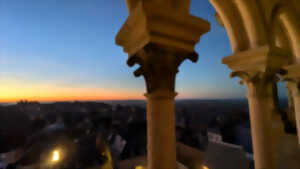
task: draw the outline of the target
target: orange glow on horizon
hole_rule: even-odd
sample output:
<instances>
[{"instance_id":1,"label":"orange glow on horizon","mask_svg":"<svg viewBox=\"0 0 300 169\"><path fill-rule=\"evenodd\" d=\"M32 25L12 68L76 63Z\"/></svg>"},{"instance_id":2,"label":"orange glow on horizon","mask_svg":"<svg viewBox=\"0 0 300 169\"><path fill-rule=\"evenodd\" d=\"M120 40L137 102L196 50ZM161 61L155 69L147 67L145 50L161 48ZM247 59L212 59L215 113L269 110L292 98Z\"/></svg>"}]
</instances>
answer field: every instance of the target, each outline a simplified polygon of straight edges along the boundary
<instances>
[{"instance_id":1,"label":"orange glow on horizon","mask_svg":"<svg viewBox=\"0 0 300 169\"><path fill-rule=\"evenodd\" d=\"M21 100L36 101L46 102L59 101L86 101L109 100L125 100L144 99L142 92L129 90L130 91L126 91L119 89L109 89L93 88L85 87L87 88L79 87L60 87L52 85L36 85L32 86L12 85L0 85L0 102L16 102Z\"/></svg>"},{"instance_id":2,"label":"orange glow on horizon","mask_svg":"<svg viewBox=\"0 0 300 169\"><path fill-rule=\"evenodd\" d=\"M29 97L25 98L14 98L0 99L0 103L6 103L17 102L23 100L30 101L47 102L53 102L70 101L101 101L118 100L143 100L146 98L142 97L122 97L109 97L105 98L101 97L75 97L77 98L71 97L59 97L55 98L39 97Z\"/></svg>"},{"instance_id":3,"label":"orange glow on horizon","mask_svg":"<svg viewBox=\"0 0 300 169\"><path fill-rule=\"evenodd\" d=\"M33 101L44 102L69 101L90 101L113 100L143 100L147 99L144 96L145 91L134 90L120 89L112 89L90 88L83 88L61 87L55 87L51 86L43 87L39 86L31 87L26 87L6 86L0 85L0 103L17 102L21 100ZM193 94L187 93L180 93L175 99L198 99L221 98L227 98L220 96L216 97L215 95L203 93L204 94L199 94L203 97L198 97Z\"/></svg>"},{"instance_id":4,"label":"orange glow on horizon","mask_svg":"<svg viewBox=\"0 0 300 169\"><path fill-rule=\"evenodd\" d=\"M76 97L68 96L47 97L48 96L37 96L19 97L9 97L5 98L1 96L0 98L0 102L4 103L13 102L17 102L21 100L34 101L43 102L47 102L66 101L92 101L111 100L135 100L146 99L143 97L137 97L131 96L133 97L127 96L120 96L115 95L117 96L80 96Z\"/></svg>"},{"instance_id":5,"label":"orange glow on horizon","mask_svg":"<svg viewBox=\"0 0 300 169\"><path fill-rule=\"evenodd\" d=\"M72 86L52 84L39 84L22 82L15 79L3 79L0 82L0 102L17 102L21 100L35 101L44 102L67 101L90 101L113 100L136 100L145 99L144 95L145 91L140 89L126 88L126 86L118 88L110 87L100 88L102 87L76 86L77 85ZM221 98L228 98L228 95L220 96L216 96L213 92L205 91L200 91L196 92L192 91L179 91L179 95L175 99L194 99Z\"/></svg>"}]
</instances>

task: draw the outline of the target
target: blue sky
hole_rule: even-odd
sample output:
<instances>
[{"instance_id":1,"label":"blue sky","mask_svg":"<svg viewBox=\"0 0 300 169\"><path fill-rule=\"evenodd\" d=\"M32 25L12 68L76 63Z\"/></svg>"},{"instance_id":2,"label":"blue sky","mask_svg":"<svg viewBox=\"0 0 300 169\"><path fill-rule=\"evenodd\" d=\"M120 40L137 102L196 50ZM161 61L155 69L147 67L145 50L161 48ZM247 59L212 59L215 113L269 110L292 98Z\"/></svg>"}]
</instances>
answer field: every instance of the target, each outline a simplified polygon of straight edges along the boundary
<instances>
[{"instance_id":1,"label":"blue sky","mask_svg":"<svg viewBox=\"0 0 300 169\"><path fill-rule=\"evenodd\" d=\"M135 78L133 74L134 68L129 68L126 64L127 54L123 53L122 48L115 45L114 39L118 31L128 16L125 0L6 0L0 0L0 91L7 94L0 99L5 100L5 96L11 99L23 99L30 97L43 100L48 97L60 99L60 97L79 99L81 95L91 96L96 91L95 98L103 99L101 93L106 97L113 96L112 99L125 98L124 95L131 95L127 98L140 98L145 91L145 86L143 78ZM246 91L244 86L238 85L239 78L229 79L230 70L220 62L222 58L231 54L231 48L227 37L226 30L218 25L215 19L215 11L207 0L192 0L191 14L207 20L211 23L211 31L203 36L196 47L196 52L200 55L197 64L187 61L182 64L176 82L176 89L179 93L178 98L240 98L245 96ZM285 91L284 85L280 83L280 95L284 96Z\"/></svg>"}]
</instances>

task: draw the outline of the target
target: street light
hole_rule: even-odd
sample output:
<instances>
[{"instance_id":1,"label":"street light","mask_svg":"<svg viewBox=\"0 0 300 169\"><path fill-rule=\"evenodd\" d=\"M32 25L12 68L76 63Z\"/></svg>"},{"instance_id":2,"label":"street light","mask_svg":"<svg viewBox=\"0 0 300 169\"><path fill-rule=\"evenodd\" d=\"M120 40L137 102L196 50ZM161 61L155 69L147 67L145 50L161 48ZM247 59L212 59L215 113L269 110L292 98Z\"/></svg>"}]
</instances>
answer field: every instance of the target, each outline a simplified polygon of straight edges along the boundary
<instances>
[{"instance_id":1,"label":"street light","mask_svg":"<svg viewBox=\"0 0 300 169\"><path fill-rule=\"evenodd\" d=\"M51 161L54 162L56 162L60 160L60 157L61 155L59 150L54 150L52 153L52 157Z\"/></svg>"},{"instance_id":2,"label":"street light","mask_svg":"<svg viewBox=\"0 0 300 169\"><path fill-rule=\"evenodd\" d=\"M210 169L208 167L204 165L203 168L204 169Z\"/></svg>"}]
</instances>

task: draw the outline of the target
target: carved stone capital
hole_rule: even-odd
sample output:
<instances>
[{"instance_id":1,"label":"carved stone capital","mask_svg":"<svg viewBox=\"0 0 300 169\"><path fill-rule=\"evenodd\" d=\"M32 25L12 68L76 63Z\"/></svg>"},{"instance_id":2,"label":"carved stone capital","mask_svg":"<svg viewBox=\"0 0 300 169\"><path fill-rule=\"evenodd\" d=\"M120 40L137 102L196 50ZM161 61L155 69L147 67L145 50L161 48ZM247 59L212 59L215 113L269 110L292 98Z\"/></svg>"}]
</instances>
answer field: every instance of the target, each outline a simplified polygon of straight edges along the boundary
<instances>
[{"instance_id":1,"label":"carved stone capital","mask_svg":"<svg viewBox=\"0 0 300 169\"><path fill-rule=\"evenodd\" d=\"M250 74L257 74L257 72L259 72L267 74L273 74L277 73L281 74L286 72L281 67L286 64L286 53L282 50L278 48L271 48L268 46L262 46L264 47L260 47L253 49L245 51L239 52L231 56L226 57L222 59L223 64L225 64L234 72L238 71L247 72Z\"/></svg>"},{"instance_id":2,"label":"carved stone capital","mask_svg":"<svg viewBox=\"0 0 300 169\"><path fill-rule=\"evenodd\" d=\"M287 82L287 87L291 90L293 95L296 96L300 96L300 63L296 63L298 64L289 65L284 67L285 70L287 70L287 73L281 77Z\"/></svg>"},{"instance_id":3,"label":"carved stone capital","mask_svg":"<svg viewBox=\"0 0 300 169\"><path fill-rule=\"evenodd\" d=\"M296 63L298 64L294 64L286 66L284 68L287 72L286 74L281 77L285 80L290 80L294 81L295 79L297 82L297 79L300 79L300 63Z\"/></svg>"},{"instance_id":4,"label":"carved stone capital","mask_svg":"<svg viewBox=\"0 0 300 169\"><path fill-rule=\"evenodd\" d=\"M285 74L286 70L281 67L286 64L286 57L285 52L278 48L271 48L267 46L260 47L236 53L231 56L226 57L221 61L225 64L232 70L231 77L235 77L238 76L242 79L240 83L245 84L248 88L248 96L256 96L267 97L272 96L272 83L280 80L275 74Z\"/></svg>"},{"instance_id":5,"label":"carved stone capital","mask_svg":"<svg viewBox=\"0 0 300 169\"><path fill-rule=\"evenodd\" d=\"M196 63L198 56L195 52L195 45L200 41L200 36L209 31L210 29L210 24L204 20L191 15L189 12L190 0L136 0L127 0L127 4L129 9L129 16L116 37L116 44L122 46L124 51L128 54L129 58L127 62L129 66L133 66L135 64L139 64L141 67L134 72L135 76L139 76L143 75L145 79L148 93L151 93L159 91L170 91L174 92L175 84L175 80L179 65L186 59L189 59Z\"/></svg>"},{"instance_id":6,"label":"carved stone capital","mask_svg":"<svg viewBox=\"0 0 300 169\"><path fill-rule=\"evenodd\" d=\"M241 78L242 79L240 83L246 85L248 89L248 97L273 97L273 83L279 81L279 79L276 75L268 74L260 72L252 73L254 72L247 72L237 71L232 73L231 72L231 77L235 77L237 76Z\"/></svg>"},{"instance_id":7,"label":"carved stone capital","mask_svg":"<svg viewBox=\"0 0 300 169\"><path fill-rule=\"evenodd\" d=\"M285 80L287 81L287 88L290 89L290 90L294 96L300 96L300 79L289 79Z\"/></svg>"},{"instance_id":8,"label":"carved stone capital","mask_svg":"<svg viewBox=\"0 0 300 169\"><path fill-rule=\"evenodd\" d=\"M137 77L143 75L146 82L147 92L150 93L160 91L175 91L175 81L176 75L178 71L178 68L182 62L186 59L190 59L191 61L196 62L199 56L195 53L188 53L184 51L177 50L163 46L153 44L149 44L139 51L133 56L128 59L127 64L132 67L134 64L138 64L141 66L133 73Z\"/></svg>"},{"instance_id":9,"label":"carved stone capital","mask_svg":"<svg viewBox=\"0 0 300 169\"><path fill-rule=\"evenodd\" d=\"M180 49L190 52L194 52L195 44L199 42L200 36L209 31L210 29L210 24L206 21L189 14L189 0L169 0L165 1L157 0L128 0L127 2L130 9L130 13L126 21L116 36L116 44L122 46L125 52L130 56L134 55L148 44L153 43Z\"/></svg>"},{"instance_id":10,"label":"carved stone capital","mask_svg":"<svg viewBox=\"0 0 300 169\"><path fill-rule=\"evenodd\" d=\"M156 92L148 93L144 94L145 97L149 99L156 100L157 100L164 99L162 100L168 99L173 100L177 95L177 93L173 91L154 91Z\"/></svg>"}]
</instances>

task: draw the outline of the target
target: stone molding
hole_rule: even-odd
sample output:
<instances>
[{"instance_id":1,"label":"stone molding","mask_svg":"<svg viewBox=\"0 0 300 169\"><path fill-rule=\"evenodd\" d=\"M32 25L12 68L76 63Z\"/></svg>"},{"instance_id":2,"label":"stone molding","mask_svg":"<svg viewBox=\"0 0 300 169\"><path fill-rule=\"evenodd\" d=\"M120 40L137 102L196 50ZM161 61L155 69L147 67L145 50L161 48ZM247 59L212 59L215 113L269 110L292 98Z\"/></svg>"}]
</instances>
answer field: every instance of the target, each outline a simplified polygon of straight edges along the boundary
<instances>
[{"instance_id":1,"label":"stone molding","mask_svg":"<svg viewBox=\"0 0 300 169\"><path fill-rule=\"evenodd\" d=\"M143 75L145 79L148 93L151 93L157 91L164 91L175 92L175 81L179 66L185 59L189 59L194 62L196 62L199 56L195 52L195 45L200 41L200 36L209 31L210 29L210 24L206 21L189 14L189 9L190 1L169 1L151 0L147 1L141 0L128 0L127 2L130 13L126 21L120 30L116 38L116 43L122 47L129 57L127 63L130 67L138 63L141 66L133 73L137 77Z\"/></svg>"},{"instance_id":2,"label":"stone molding","mask_svg":"<svg viewBox=\"0 0 300 169\"><path fill-rule=\"evenodd\" d=\"M154 44L149 44L146 46L135 55L129 58L128 63L129 67L139 63L140 67L133 73L137 77L143 75L146 82L147 90L148 93L161 90L175 92L175 85L176 75L178 72L178 68L182 62L186 59L196 62L199 56L195 53L187 53L184 51L175 51L163 46L159 46Z\"/></svg>"},{"instance_id":3,"label":"stone molding","mask_svg":"<svg viewBox=\"0 0 300 169\"><path fill-rule=\"evenodd\" d=\"M284 79L288 80L293 79L300 79L300 63L296 63L298 64L294 64L286 66L284 68L287 72L288 73L284 75L283 78Z\"/></svg>"},{"instance_id":4,"label":"stone molding","mask_svg":"<svg viewBox=\"0 0 300 169\"><path fill-rule=\"evenodd\" d=\"M300 96L300 63L296 63L298 64L295 64L284 67L285 70L287 70L287 74L281 77L286 81L287 81L287 88L289 88L294 96Z\"/></svg>"},{"instance_id":5,"label":"stone molding","mask_svg":"<svg viewBox=\"0 0 300 169\"><path fill-rule=\"evenodd\" d=\"M177 93L176 92L166 91L154 91L156 92L149 93L145 93L144 96L149 99L156 100L160 100L171 99L173 100L177 95Z\"/></svg>"},{"instance_id":6,"label":"stone molding","mask_svg":"<svg viewBox=\"0 0 300 169\"><path fill-rule=\"evenodd\" d=\"M263 98L269 97L273 97L273 86L272 86L274 81L279 81L279 79L277 76L270 74L263 73L261 72L257 72L255 75L246 73L248 72L237 71L231 73L231 77L239 77L243 80L240 81L241 84L245 84L247 86L248 90L248 97L265 97Z\"/></svg>"},{"instance_id":7,"label":"stone molding","mask_svg":"<svg viewBox=\"0 0 300 169\"><path fill-rule=\"evenodd\" d=\"M300 79L296 79L298 80L287 80L287 88L290 89L294 97L295 96L300 96Z\"/></svg>"},{"instance_id":8,"label":"stone molding","mask_svg":"<svg viewBox=\"0 0 300 169\"><path fill-rule=\"evenodd\" d=\"M200 36L209 31L210 29L210 24L206 21L202 19L196 17L184 12L177 12L182 7L173 8L169 7L167 8L163 8L157 3L151 3L147 1L136 1L134 7L132 7L130 14L122 27L119 32L116 38L116 43L121 46L122 46L125 52L128 53L129 57L134 55L145 46L150 43L154 43L160 45L167 46L178 49L185 50L188 52L194 52L194 48L195 44L199 42Z\"/></svg>"},{"instance_id":9,"label":"stone molding","mask_svg":"<svg viewBox=\"0 0 300 169\"><path fill-rule=\"evenodd\" d=\"M223 58L222 62L225 64L233 71L230 76L233 77L239 77L242 79L239 83L244 84L248 87L248 96L270 97L272 97L272 83L275 81L280 81L276 74L285 74L286 70L281 67L286 64L286 56L284 51L278 48L271 48L268 46L263 46L254 49L250 49L246 51L236 53L233 55Z\"/></svg>"},{"instance_id":10,"label":"stone molding","mask_svg":"<svg viewBox=\"0 0 300 169\"><path fill-rule=\"evenodd\" d=\"M234 54L235 55L228 56L222 59L222 63L227 65L233 72L238 71L244 71L248 73L249 74L257 74L257 72L268 73L276 73L282 71L281 67L286 64L286 53L282 50L278 48L271 48L268 46L263 46L253 49L252 49Z\"/></svg>"}]
</instances>

